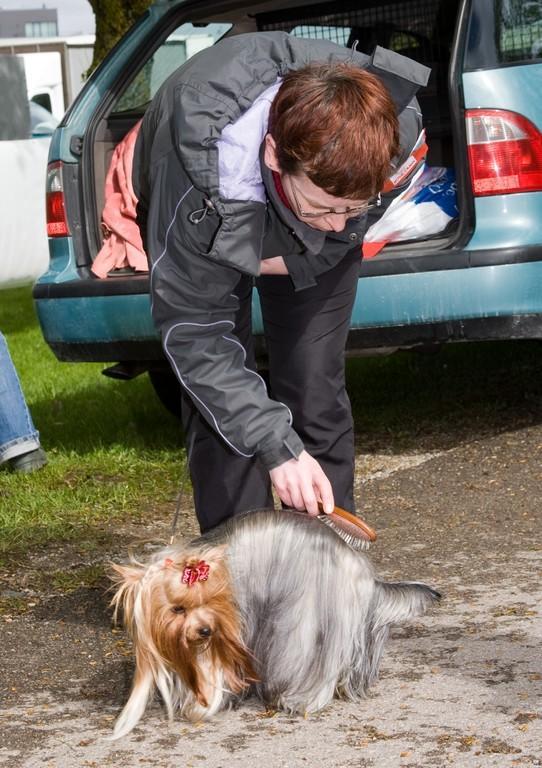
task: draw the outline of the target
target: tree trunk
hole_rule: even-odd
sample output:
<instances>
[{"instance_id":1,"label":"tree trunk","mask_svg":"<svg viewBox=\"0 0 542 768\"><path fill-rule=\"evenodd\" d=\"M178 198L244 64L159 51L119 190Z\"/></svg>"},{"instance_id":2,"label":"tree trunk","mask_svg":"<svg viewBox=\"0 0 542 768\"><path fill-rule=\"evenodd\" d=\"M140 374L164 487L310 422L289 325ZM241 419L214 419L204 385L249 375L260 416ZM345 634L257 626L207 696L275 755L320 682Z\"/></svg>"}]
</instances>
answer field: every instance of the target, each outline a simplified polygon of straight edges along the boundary
<instances>
[{"instance_id":1,"label":"tree trunk","mask_svg":"<svg viewBox=\"0 0 542 768\"><path fill-rule=\"evenodd\" d=\"M94 70L124 33L144 12L153 0L88 0L94 12L96 23L96 37L93 60L88 75Z\"/></svg>"}]
</instances>

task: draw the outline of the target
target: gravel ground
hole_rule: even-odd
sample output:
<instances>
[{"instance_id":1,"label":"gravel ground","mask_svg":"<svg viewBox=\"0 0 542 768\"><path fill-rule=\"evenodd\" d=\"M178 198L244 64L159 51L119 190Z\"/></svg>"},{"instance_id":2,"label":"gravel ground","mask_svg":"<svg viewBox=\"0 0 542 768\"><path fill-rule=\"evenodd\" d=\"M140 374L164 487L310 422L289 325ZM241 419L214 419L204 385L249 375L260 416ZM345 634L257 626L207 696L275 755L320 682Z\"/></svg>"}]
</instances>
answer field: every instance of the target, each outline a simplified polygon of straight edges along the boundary
<instances>
[{"instance_id":1,"label":"gravel ground","mask_svg":"<svg viewBox=\"0 0 542 768\"><path fill-rule=\"evenodd\" d=\"M0 574L0 594L5 603L0 625L3 666L0 675L0 765L15 768L137 766L204 768L257 765L266 768L325 765L338 768L437 767L542 766L542 581L542 421L530 423L441 451L358 457L357 490L363 515L380 533L370 555L384 577L426 580L445 594L441 604L421 620L393 630L382 665L381 677L367 700L354 704L337 701L319 715L302 718L267 713L253 700L203 726L177 720L168 727L159 703L155 702L133 734L113 744L107 740L113 722L127 696L133 671L131 650L122 630L112 626L102 567L109 558L124 559L130 546L145 548L144 542L166 537L172 510L164 510L163 520L134 529L126 526L105 532L103 548L89 551L77 544L58 546L27 555L24 561ZM180 526L189 533L194 531L193 518L186 511Z\"/></svg>"}]
</instances>

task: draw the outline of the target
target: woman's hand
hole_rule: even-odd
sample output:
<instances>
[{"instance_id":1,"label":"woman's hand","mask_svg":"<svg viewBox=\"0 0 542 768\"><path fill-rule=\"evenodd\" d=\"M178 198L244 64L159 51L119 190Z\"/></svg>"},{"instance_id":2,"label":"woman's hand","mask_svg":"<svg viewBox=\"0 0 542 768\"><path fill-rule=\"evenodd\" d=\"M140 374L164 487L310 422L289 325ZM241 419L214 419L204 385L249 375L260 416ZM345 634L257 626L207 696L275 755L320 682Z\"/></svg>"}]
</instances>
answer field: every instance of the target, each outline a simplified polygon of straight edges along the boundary
<instances>
[{"instance_id":1,"label":"woman's hand","mask_svg":"<svg viewBox=\"0 0 542 768\"><path fill-rule=\"evenodd\" d=\"M273 485L280 499L285 505L300 510L305 510L311 515L319 514L318 502L322 503L324 512L329 513L333 511L334 505L334 499L331 485L326 475L317 461L304 450L297 459L291 459L271 470L269 474Z\"/></svg>"}]
</instances>

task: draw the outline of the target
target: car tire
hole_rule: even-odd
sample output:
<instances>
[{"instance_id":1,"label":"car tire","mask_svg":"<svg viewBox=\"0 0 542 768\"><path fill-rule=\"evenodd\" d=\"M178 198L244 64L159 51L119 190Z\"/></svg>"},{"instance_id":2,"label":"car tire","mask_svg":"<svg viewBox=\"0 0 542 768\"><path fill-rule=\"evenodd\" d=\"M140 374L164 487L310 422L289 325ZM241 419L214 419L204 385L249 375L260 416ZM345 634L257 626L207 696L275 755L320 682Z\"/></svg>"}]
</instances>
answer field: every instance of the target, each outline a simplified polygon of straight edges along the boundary
<instances>
[{"instance_id":1,"label":"car tire","mask_svg":"<svg viewBox=\"0 0 542 768\"><path fill-rule=\"evenodd\" d=\"M148 370L149 378L156 394L161 402L170 413L181 421L182 387L176 377L170 368L163 367Z\"/></svg>"}]
</instances>

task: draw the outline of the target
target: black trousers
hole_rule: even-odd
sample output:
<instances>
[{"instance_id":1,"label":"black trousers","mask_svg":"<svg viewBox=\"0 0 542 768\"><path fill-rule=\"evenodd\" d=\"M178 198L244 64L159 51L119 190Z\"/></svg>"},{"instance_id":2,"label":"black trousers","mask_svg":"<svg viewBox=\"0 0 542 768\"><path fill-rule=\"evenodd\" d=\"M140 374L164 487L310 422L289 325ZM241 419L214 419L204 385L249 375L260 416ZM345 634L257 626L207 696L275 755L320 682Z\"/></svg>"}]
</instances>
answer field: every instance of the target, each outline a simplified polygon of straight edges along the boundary
<instances>
[{"instance_id":1,"label":"black trousers","mask_svg":"<svg viewBox=\"0 0 542 768\"><path fill-rule=\"evenodd\" d=\"M264 276L257 280L269 360L269 377L272 397L286 404L293 414L293 426L303 441L307 451L319 462L331 482L336 504L353 512L354 440L350 403L345 389L344 352L358 280L360 255L358 249L345 257L337 266L320 277L316 286L296 293L289 276ZM200 415L187 395L183 396L183 420L189 453L189 467L193 486L195 509L201 531L205 532L230 516L246 511L274 506L268 472L257 458L247 459L234 453ZM235 333L247 352L246 366L255 369L251 319L252 279L242 276L236 291L241 304L236 321Z\"/></svg>"}]
</instances>

